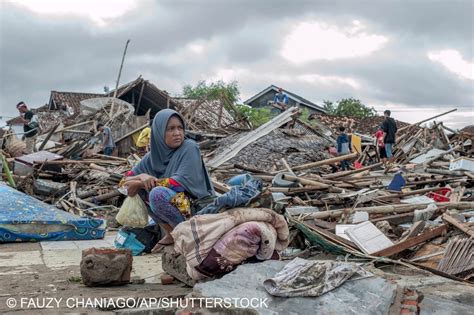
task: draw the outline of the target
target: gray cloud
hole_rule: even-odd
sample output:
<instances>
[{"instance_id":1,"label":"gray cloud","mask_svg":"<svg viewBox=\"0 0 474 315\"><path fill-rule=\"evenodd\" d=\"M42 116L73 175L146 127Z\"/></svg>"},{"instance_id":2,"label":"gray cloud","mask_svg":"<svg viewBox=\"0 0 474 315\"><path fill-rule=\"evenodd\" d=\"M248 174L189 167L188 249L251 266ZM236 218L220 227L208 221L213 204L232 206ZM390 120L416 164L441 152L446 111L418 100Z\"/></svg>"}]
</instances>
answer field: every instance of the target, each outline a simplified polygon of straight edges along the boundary
<instances>
[{"instance_id":1,"label":"gray cloud","mask_svg":"<svg viewBox=\"0 0 474 315\"><path fill-rule=\"evenodd\" d=\"M139 4L134 10L102 27L95 25L87 19L73 16L57 17L42 16L8 3L1 3L0 23L0 115L15 115L15 103L21 99L37 107L47 102L51 90L102 92L103 85L114 86L124 44L127 38L131 39L121 83L135 79L140 74L162 88L174 93L179 93L183 84L213 77L222 69L234 69L244 98L250 96L274 82L315 101L354 96L369 104L398 103L418 107L458 105L468 109L473 103L473 81L461 78L426 58L426 52L432 50L457 49L467 61L473 62L473 1L440 1L423 0L406 2L398 1L283 1L164 1L158 2L147 0ZM279 52L285 36L298 21L313 20L347 27L356 18L368 26L368 32L387 36L391 40L384 48L367 57L329 61L316 61L301 65L291 63L281 57ZM330 77L352 78L361 84L359 90L336 80L329 84L303 82L297 77L311 74ZM205 48L202 55L190 53L188 44L201 43Z\"/></svg>"}]
</instances>

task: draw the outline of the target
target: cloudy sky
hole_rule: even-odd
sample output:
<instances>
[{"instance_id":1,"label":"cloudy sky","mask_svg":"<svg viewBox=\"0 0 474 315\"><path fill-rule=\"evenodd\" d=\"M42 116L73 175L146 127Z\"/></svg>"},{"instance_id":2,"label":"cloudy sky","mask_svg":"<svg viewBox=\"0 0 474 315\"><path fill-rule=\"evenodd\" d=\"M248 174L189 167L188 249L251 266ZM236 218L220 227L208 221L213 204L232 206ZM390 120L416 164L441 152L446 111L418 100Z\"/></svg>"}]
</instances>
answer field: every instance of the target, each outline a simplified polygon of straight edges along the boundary
<instances>
[{"instance_id":1,"label":"cloudy sky","mask_svg":"<svg viewBox=\"0 0 474 315\"><path fill-rule=\"evenodd\" d=\"M15 103L22 99L34 108L48 102L50 90L102 93L104 86L114 87L125 41L131 39L120 83L132 81L140 75L174 95L180 94L183 84L194 84L200 80L238 80L243 101L271 84L276 84L315 102L354 97L382 112L386 108L392 109L393 117L412 122L455 108L459 111L443 118L448 125L456 127L474 123L474 0L345 0L280 1L236 0L184 0L164 1L142 0L0 0L0 116L15 116Z\"/></svg>"}]
</instances>

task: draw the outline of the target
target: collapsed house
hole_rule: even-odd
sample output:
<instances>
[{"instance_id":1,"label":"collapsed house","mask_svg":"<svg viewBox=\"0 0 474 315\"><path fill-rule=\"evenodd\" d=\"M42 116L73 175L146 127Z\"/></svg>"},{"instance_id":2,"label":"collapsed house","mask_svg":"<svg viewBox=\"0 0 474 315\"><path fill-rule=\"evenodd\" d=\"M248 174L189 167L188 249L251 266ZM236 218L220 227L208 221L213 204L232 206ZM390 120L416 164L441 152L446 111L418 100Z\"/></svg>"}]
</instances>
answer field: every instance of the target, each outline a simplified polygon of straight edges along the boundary
<instances>
[{"instance_id":1,"label":"collapsed house","mask_svg":"<svg viewBox=\"0 0 474 315\"><path fill-rule=\"evenodd\" d=\"M405 293L400 294L386 279L394 276L383 270L383 266L428 272L464 284L474 280L473 240L474 201L472 196L474 172L472 143L474 136L472 129L450 130L440 122L425 126L399 122L393 164L382 166L372 134L378 129L383 117L360 119L319 115L309 122L301 121L298 107L292 107L254 130L246 119L235 115L232 106L223 101L200 99L196 100L173 98L141 77L104 96L80 100L75 122L43 130L41 146L58 133L70 139L65 143L60 141L36 156L6 156L4 167L13 168L10 185L73 217L67 217L72 223L85 216L100 227L99 238L104 228L115 229L120 227L115 218L125 198L117 188L124 174L142 159L134 150L133 136L147 125L149 117L163 108L174 108L182 114L188 125L187 134L198 142L215 189L223 197L241 191L256 193L246 203L219 207L219 213L243 211L232 209L239 207L256 212L260 208L283 217L289 228L288 247L279 252L281 262L266 262L253 281L265 274L265 292L279 296L297 296L282 289L280 273L291 259L293 268L308 267L316 274L337 274L337 268L345 268L347 277L337 281L341 290L318 290L304 293L330 305L328 292L358 296L362 288L388 305L394 304L395 295L403 301ZM228 277L246 278L240 272L252 269L251 265L233 266L221 280L211 281L207 284L196 283L184 257L166 250L163 256L163 268L170 276L211 295L212 283L221 283ZM112 128L118 148L118 156L108 157L94 152L94 133L89 131L97 120ZM356 141L351 154L333 157L328 149L334 144L339 125L347 127ZM16 231L23 236L26 230L17 230L12 216L0 220L0 232ZM349 160L353 165L349 171L336 171L341 160ZM62 111L70 113L69 105L48 107L49 112ZM250 178L262 183L260 190L245 185ZM372 272L371 276L359 268L359 261ZM45 219L44 224L54 226L58 220ZM421 296L417 301L415 313L420 311ZM339 265L346 260L353 260L352 265ZM35 221L30 218L23 223L30 225ZM374 277L365 282L358 277ZM409 287L414 296L418 289ZM302 258L316 258L315 263ZM369 301L370 297L364 295L361 299ZM345 300L339 294L337 301ZM2 242L11 241L3 237Z\"/></svg>"}]
</instances>

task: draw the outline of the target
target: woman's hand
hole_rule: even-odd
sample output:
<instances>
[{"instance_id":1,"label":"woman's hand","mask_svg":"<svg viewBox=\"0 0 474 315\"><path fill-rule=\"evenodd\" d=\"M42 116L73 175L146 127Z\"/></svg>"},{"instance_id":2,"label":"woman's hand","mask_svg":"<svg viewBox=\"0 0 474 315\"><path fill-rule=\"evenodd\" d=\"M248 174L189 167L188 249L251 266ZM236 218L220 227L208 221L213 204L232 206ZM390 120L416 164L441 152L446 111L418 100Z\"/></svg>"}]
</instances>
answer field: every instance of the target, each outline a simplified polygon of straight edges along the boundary
<instances>
[{"instance_id":1,"label":"woman's hand","mask_svg":"<svg viewBox=\"0 0 474 315\"><path fill-rule=\"evenodd\" d=\"M143 183L139 180L128 180L130 181L126 181L125 185L124 185L127 189L128 196L132 197L136 196L140 189L144 188L143 185Z\"/></svg>"},{"instance_id":2,"label":"woman's hand","mask_svg":"<svg viewBox=\"0 0 474 315\"><path fill-rule=\"evenodd\" d=\"M129 181L130 182L138 181L141 182L142 186L141 188L143 188L149 191L155 187L158 180L156 177L146 174L143 173L136 176L128 177L125 180L125 185L128 185Z\"/></svg>"},{"instance_id":3,"label":"woman's hand","mask_svg":"<svg viewBox=\"0 0 474 315\"><path fill-rule=\"evenodd\" d=\"M134 176L129 179L125 179L125 183L126 185L128 181L133 181L137 180L141 182L143 186L141 187L144 188L148 191L152 190L156 185L156 182L159 180L155 177L147 174L139 174L141 175Z\"/></svg>"},{"instance_id":4,"label":"woman's hand","mask_svg":"<svg viewBox=\"0 0 474 315\"><path fill-rule=\"evenodd\" d=\"M143 184L144 188L148 191L150 191L156 186L156 182L159 180L156 177L145 174L140 174L142 175L146 175L140 178L140 179Z\"/></svg>"}]
</instances>

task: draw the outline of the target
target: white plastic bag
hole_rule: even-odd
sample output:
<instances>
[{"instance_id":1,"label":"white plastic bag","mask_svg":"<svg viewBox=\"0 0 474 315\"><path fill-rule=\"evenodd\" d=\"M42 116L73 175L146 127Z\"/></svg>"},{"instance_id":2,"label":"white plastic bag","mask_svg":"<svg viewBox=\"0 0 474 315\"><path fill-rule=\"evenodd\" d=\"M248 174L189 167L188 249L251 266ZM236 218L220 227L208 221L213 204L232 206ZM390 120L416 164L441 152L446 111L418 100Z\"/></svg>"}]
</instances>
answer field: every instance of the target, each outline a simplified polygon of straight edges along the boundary
<instances>
[{"instance_id":1,"label":"white plastic bag","mask_svg":"<svg viewBox=\"0 0 474 315\"><path fill-rule=\"evenodd\" d=\"M148 223L148 213L146 205L140 197L137 195L133 197L128 197L124 200L123 204L120 209L116 216L117 222L124 226L135 227L145 227Z\"/></svg>"}]
</instances>

